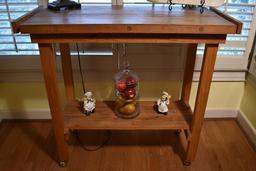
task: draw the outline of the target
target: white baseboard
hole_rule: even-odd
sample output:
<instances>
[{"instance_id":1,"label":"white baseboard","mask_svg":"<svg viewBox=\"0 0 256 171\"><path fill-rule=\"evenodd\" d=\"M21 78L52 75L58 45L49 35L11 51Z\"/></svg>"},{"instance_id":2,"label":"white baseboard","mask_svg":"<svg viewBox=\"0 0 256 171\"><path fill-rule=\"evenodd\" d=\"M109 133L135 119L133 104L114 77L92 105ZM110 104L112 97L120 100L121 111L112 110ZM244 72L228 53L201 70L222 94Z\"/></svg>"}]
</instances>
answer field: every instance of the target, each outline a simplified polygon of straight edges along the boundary
<instances>
[{"instance_id":1,"label":"white baseboard","mask_svg":"<svg viewBox=\"0 0 256 171\"><path fill-rule=\"evenodd\" d=\"M237 116L238 110L234 109L207 109L205 113L205 118L236 118Z\"/></svg>"},{"instance_id":2,"label":"white baseboard","mask_svg":"<svg viewBox=\"0 0 256 171\"><path fill-rule=\"evenodd\" d=\"M47 109L34 109L36 110L22 111L3 111L5 110L0 111L0 118L5 119L51 119L50 111ZM205 118L236 118L238 110L226 109L220 110L222 109L208 109L205 114Z\"/></svg>"},{"instance_id":3,"label":"white baseboard","mask_svg":"<svg viewBox=\"0 0 256 171\"><path fill-rule=\"evenodd\" d=\"M227 72L229 71L223 72L216 72L216 70L213 74L213 79L211 80L216 81L228 81L226 80L235 81L245 81L246 73L244 71L238 72ZM195 73L194 71L193 77L193 81L199 81L200 76L200 72L196 71Z\"/></svg>"},{"instance_id":4,"label":"white baseboard","mask_svg":"<svg viewBox=\"0 0 256 171\"><path fill-rule=\"evenodd\" d=\"M245 132L252 143L254 147L255 151L256 149L256 130L251 123L247 118L243 112L241 111L239 111L237 116L237 120L240 125L244 131Z\"/></svg>"}]
</instances>

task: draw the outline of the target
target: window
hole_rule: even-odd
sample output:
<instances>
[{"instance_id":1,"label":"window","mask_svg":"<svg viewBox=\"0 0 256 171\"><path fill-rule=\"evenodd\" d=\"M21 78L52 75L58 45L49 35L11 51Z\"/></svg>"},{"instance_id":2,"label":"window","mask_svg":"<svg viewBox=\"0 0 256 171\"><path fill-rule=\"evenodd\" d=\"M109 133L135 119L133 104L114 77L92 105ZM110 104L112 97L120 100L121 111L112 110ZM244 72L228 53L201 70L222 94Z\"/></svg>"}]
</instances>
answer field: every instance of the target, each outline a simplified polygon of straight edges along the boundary
<instances>
[{"instance_id":1,"label":"window","mask_svg":"<svg viewBox=\"0 0 256 171\"><path fill-rule=\"evenodd\" d=\"M30 35L26 34L13 34L10 21L17 18L34 9L39 6L38 5L38 1L36 0L0 0L0 55L39 55L38 46L36 43L31 43ZM111 3L111 0L79 0L77 1L83 4L86 3ZM53 0L48 1L52 3Z\"/></svg>"},{"instance_id":2,"label":"window","mask_svg":"<svg viewBox=\"0 0 256 171\"><path fill-rule=\"evenodd\" d=\"M38 45L36 44L32 44L29 35L21 34L13 34L11 27L10 21L19 17L23 15L27 12L32 10L38 6L37 1L38 0L0 0L0 51L0 55L33 55L38 54Z\"/></svg>"},{"instance_id":3,"label":"window","mask_svg":"<svg viewBox=\"0 0 256 171\"><path fill-rule=\"evenodd\" d=\"M225 13L243 22L243 28L241 34L237 35L238 34L232 35L228 35L226 43L220 46L218 53L218 56L220 60L223 58L231 58L230 63L230 65L234 64L234 65L239 62L239 63L243 65L237 65L236 69L239 70L246 70L247 68L249 54L252 47L254 35L255 35L256 17L256 0L226 0L224 5L218 8ZM236 60L237 62L232 63L232 58ZM232 69L232 66L229 67ZM199 52L200 54L200 49Z\"/></svg>"},{"instance_id":4,"label":"window","mask_svg":"<svg viewBox=\"0 0 256 171\"><path fill-rule=\"evenodd\" d=\"M150 3L146 0L123 0L124 3Z\"/></svg>"},{"instance_id":5,"label":"window","mask_svg":"<svg viewBox=\"0 0 256 171\"><path fill-rule=\"evenodd\" d=\"M98 4L103 3L111 3L111 0L74 0L72 1L78 2L82 4L91 3L100 3ZM52 2L56 0L54 0L49 0L49 2Z\"/></svg>"},{"instance_id":6,"label":"window","mask_svg":"<svg viewBox=\"0 0 256 171\"><path fill-rule=\"evenodd\" d=\"M238 35L236 34L227 36L227 40L225 44L220 45L218 53L218 56L215 68L218 70L229 70L236 71L246 70L247 66L250 49L251 49L256 26L256 0L225 0L225 3L218 9L243 22L243 28L242 33ZM202 57L204 50L204 45L200 44L198 48L197 54L198 56L196 64L196 70L199 70L202 61ZM123 0L123 3L148 3L148 0ZM167 3L166 7L167 9L168 5Z\"/></svg>"},{"instance_id":7,"label":"window","mask_svg":"<svg viewBox=\"0 0 256 171\"><path fill-rule=\"evenodd\" d=\"M254 16L254 12L256 4L256 0L226 0L225 4L218 8L220 9L220 10L237 19L243 22L243 26L242 33L238 35L236 34L232 35L228 35L226 43L222 45L221 44L219 48L218 55L219 57L228 56L233 56L245 58L246 58L247 60L248 56L247 50L251 49L246 47L251 47L250 40L249 42L249 37L253 37L254 33L249 31L254 28L252 28L252 20ZM203 51L203 47L201 44L198 49L198 55L202 55Z\"/></svg>"},{"instance_id":8,"label":"window","mask_svg":"<svg viewBox=\"0 0 256 171\"><path fill-rule=\"evenodd\" d=\"M111 0L78 0L78 2L82 3L80 4L91 3L111 3Z\"/></svg>"},{"instance_id":9,"label":"window","mask_svg":"<svg viewBox=\"0 0 256 171\"><path fill-rule=\"evenodd\" d=\"M46 5L46 0L0 0L0 70L0 82L35 81L42 81L41 66L39 55L38 46L37 44L32 44L31 40L29 35L20 34L14 35L12 33L10 22L11 19L15 19L20 16L37 7L39 2L40 5ZM81 58L82 67L85 71L86 75L86 79L104 78L112 79L113 73L109 71L116 67L116 61L113 54L113 50L112 44L79 44L79 47ZM78 62L76 57L76 47L73 43L71 46L71 50L73 50L72 55L75 55L72 59L74 78L80 78L79 73ZM83 4L88 3L111 3L111 0L80 0L79 2ZM60 72L61 70L61 65L58 48L58 45L54 44L54 48L57 52L56 60L57 66L57 71ZM16 52L15 41L17 42L18 52ZM50 2L53 0L49 0Z\"/></svg>"},{"instance_id":10,"label":"window","mask_svg":"<svg viewBox=\"0 0 256 171\"><path fill-rule=\"evenodd\" d=\"M247 67L249 52L252 45L256 24L256 0L226 0L226 3L218 9L238 19L244 23L243 30L240 35L229 35L227 38L227 43L220 46L216 63L216 71L243 71L244 74ZM39 54L37 44L32 44L29 35L19 34L13 35L10 25L10 20L16 18L37 7L38 5L37 0L0 0L0 56L3 60L7 54L8 55L7 60L11 59L10 56L17 58L17 55L22 55L29 56L30 60ZM79 46L82 54L88 55L115 56L112 45L110 44L84 44ZM130 4L135 3L143 3L152 4L145 0L74 0L83 4L88 3L106 3L119 4L126 3ZM196 63L196 70L199 70L202 61L202 57L204 46L200 45L198 48L198 57ZM176 48L182 53L185 49L181 46ZM143 51L143 46L149 46L147 45L140 45ZM46 0L39 0L39 2L43 2ZM166 8L168 9L168 4L165 4ZM137 50L133 53L139 54ZM75 50L74 45L71 49ZM135 47L131 45L130 49ZM159 48L158 46L154 46L154 48ZM36 62L40 60L37 57ZM177 57L177 60L182 59ZM181 69L182 64L179 64ZM171 61L174 63L178 61ZM25 57L21 58L25 60ZM176 60L173 57L172 60ZM16 50L17 47L18 53Z\"/></svg>"}]
</instances>

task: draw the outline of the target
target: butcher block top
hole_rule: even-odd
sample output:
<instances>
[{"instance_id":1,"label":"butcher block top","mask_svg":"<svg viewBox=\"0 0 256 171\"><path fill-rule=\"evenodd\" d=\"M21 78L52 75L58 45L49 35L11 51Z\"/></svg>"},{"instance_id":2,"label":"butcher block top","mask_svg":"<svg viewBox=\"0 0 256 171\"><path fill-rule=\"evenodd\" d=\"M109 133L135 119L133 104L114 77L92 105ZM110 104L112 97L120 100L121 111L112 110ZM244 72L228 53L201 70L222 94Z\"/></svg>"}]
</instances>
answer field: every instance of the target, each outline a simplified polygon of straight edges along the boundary
<instances>
[{"instance_id":1,"label":"butcher block top","mask_svg":"<svg viewBox=\"0 0 256 171\"><path fill-rule=\"evenodd\" d=\"M170 12L167 6L161 6L143 5L126 5L122 6L100 5L84 5L81 10L55 11L51 11L47 9L39 8L36 9L30 13L12 22L14 32L28 33L33 34L77 34L86 33L93 34L102 33L100 34L109 33L113 34L118 33L129 33L170 34L234 34L241 33L242 23L237 20L226 15L214 8L209 9L205 9L204 13L200 13L199 8L195 9L183 9L180 7L174 7Z\"/></svg>"}]
</instances>

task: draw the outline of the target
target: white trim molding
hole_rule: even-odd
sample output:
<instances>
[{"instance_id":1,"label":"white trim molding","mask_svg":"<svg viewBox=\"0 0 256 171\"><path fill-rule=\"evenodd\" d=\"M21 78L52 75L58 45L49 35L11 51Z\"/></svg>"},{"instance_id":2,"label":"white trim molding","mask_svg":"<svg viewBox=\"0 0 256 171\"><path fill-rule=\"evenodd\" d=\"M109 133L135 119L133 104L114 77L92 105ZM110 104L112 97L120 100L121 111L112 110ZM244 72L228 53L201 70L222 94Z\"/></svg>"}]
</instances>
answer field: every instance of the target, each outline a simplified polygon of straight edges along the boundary
<instances>
[{"instance_id":1,"label":"white trim molding","mask_svg":"<svg viewBox=\"0 0 256 171\"><path fill-rule=\"evenodd\" d=\"M246 77L246 73L244 71L238 72L217 72L219 71L215 72L214 71L212 81L244 81L247 79L245 79ZM196 71L195 73L194 71L193 77L193 81L199 81L200 74L201 73Z\"/></svg>"},{"instance_id":2,"label":"white trim molding","mask_svg":"<svg viewBox=\"0 0 256 171\"><path fill-rule=\"evenodd\" d=\"M241 111L239 111L237 116L237 120L240 125L248 137L249 139L252 143L255 150L256 150L256 130L251 123L247 118L243 112Z\"/></svg>"},{"instance_id":3,"label":"white trim molding","mask_svg":"<svg viewBox=\"0 0 256 171\"><path fill-rule=\"evenodd\" d=\"M238 110L234 109L207 109L205 113L205 116L203 117L211 119L217 118L215 119L220 118L236 118L237 116Z\"/></svg>"}]
</instances>

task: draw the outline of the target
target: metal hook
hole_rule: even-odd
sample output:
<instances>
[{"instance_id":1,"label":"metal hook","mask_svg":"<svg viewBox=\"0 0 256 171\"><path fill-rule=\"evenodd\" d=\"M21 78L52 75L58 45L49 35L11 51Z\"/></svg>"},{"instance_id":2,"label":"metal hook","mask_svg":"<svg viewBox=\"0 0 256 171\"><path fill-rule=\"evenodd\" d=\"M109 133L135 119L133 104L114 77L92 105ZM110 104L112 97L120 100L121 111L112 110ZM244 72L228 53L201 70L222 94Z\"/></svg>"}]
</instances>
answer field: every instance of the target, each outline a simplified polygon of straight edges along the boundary
<instances>
[{"instance_id":1,"label":"metal hook","mask_svg":"<svg viewBox=\"0 0 256 171\"><path fill-rule=\"evenodd\" d=\"M173 6L172 0L169 0L169 8L168 6L170 12L171 10L172 12L172 4Z\"/></svg>"},{"instance_id":2,"label":"metal hook","mask_svg":"<svg viewBox=\"0 0 256 171\"><path fill-rule=\"evenodd\" d=\"M201 15L204 11L204 8L205 0L201 0L200 3L200 7L199 5L200 9L200 10Z\"/></svg>"}]
</instances>

